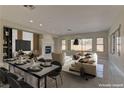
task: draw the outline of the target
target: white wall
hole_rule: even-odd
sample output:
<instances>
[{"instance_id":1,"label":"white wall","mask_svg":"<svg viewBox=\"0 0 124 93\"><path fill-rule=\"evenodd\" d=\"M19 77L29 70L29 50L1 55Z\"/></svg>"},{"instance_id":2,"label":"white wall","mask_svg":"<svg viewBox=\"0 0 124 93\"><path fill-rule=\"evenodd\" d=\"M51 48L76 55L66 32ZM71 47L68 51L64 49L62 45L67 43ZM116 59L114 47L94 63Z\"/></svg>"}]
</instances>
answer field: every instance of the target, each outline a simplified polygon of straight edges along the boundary
<instances>
[{"instance_id":1,"label":"white wall","mask_svg":"<svg viewBox=\"0 0 124 93\"><path fill-rule=\"evenodd\" d=\"M52 48L52 53L54 50L54 42L53 37L49 34L43 34L42 43L42 56L46 59L51 59L52 57L51 58L51 53L49 54L45 54L45 46L51 46Z\"/></svg>"},{"instance_id":2,"label":"white wall","mask_svg":"<svg viewBox=\"0 0 124 93\"><path fill-rule=\"evenodd\" d=\"M2 21L0 19L0 65L2 65L3 57L3 32Z\"/></svg>"},{"instance_id":3,"label":"white wall","mask_svg":"<svg viewBox=\"0 0 124 93\"><path fill-rule=\"evenodd\" d=\"M12 50L13 56L16 56L16 51L15 47L16 43L15 45L15 41L17 38L17 30L16 29L12 29Z\"/></svg>"},{"instance_id":4,"label":"white wall","mask_svg":"<svg viewBox=\"0 0 124 93\"><path fill-rule=\"evenodd\" d=\"M124 12L123 10L119 16L118 15L117 21L116 19L112 26L109 32L109 38L108 36L109 40L109 61L115 65L117 67L115 68L119 68L117 69L123 72L124 72ZM110 35L118 28L119 24L121 24L121 28L120 32L121 36L121 52L119 57L117 54L113 54L113 56L110 52L110 48L111 50L110 45Z\"/></svg>"}]
</instances>

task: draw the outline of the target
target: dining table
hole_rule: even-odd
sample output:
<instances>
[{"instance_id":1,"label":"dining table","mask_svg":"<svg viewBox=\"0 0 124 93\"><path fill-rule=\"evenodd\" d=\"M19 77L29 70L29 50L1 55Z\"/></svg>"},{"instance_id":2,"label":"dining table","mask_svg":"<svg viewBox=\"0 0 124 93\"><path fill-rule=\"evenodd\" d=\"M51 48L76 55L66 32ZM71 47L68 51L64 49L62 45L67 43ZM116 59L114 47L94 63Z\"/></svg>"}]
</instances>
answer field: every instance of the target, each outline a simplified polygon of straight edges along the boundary
<instances>
[{"instance_id":1,"label":"dining table","mask_svg":"<svg viewBox=\"0 0 124 93\"><path fill-rule=\"evenodd\" d=\"M45 62L37 61L36 60L35 64L32 64L32 62L28 62L24 64L16 64L17 60L7 60L5 61L8 65L9 63L9 70L10 72L10 67L13 66L15 68L17 68L33 76L37 78L37 87L40 88L40 81L43 77L44 79L44 87L47 88L47 77L49 74L51 72L57 69L58 68L60 67L57 65L52 64L49 66L44 66L40 64ZM39 71L32 71L27 68L31 67L35 65L36 66L40 66L42 69Z\"/></svg>"}]
</instances>

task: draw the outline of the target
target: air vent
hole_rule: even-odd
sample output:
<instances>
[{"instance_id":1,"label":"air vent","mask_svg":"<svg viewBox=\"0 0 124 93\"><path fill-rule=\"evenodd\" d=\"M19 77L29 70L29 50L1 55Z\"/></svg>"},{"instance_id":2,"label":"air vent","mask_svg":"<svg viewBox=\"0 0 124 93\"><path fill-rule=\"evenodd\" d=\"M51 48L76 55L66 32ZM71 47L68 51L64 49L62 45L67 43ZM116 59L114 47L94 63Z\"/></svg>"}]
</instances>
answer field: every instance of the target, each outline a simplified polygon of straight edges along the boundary
<instances>
[{"instance_id":1,"label":"air vent","mask_svg":"<svg viewBox=\"0 0 124 93\"><path fill-rule=\"evenodd\" d=\"M33 5L24 5L24 7L30 9L31 10L35 9L35 6Z\"/></svg>"}]
</instances>

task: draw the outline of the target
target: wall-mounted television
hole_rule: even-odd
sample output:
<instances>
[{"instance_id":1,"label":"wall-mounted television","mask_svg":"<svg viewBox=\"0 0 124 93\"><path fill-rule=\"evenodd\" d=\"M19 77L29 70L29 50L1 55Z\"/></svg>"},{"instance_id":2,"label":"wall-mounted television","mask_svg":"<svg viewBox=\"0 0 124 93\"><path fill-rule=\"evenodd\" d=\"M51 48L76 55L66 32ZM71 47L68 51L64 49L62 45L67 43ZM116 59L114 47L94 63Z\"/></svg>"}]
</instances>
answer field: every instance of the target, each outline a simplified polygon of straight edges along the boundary
<instances>
[{"instance_id":1,"label":"wall-mounted television","mask_svg":"<svg viewBox=\"0 0 124 93\"><path fill-rule=\"evenodd\" d=\"M51 52L51 46L45 46L45 54L50 54Z\"/></svg>"},{"instance_id":2,"label":"wall-mounted television","mask_svg":"<svg viewBox=\"0 0 124 93\"><path fill-rule=\"evenodd\" d=\"M31 41L25 40L16 40L15 48L17 52L18 51L20 50L27 51L31 51Z\"/></svg>"}]
</instances>

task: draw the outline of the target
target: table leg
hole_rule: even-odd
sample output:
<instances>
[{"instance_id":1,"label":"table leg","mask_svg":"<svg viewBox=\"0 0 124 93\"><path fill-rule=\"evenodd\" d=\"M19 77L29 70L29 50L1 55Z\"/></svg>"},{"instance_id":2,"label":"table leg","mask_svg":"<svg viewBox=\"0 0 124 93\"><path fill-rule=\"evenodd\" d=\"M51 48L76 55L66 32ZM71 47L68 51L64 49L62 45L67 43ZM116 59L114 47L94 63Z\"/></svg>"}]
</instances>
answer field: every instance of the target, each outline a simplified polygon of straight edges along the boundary
<instances>
[{"instance_id":1,"label":"table leg","mask_svg":"<svg viewBox=\"0 0 124 93\"><path fill-rule=\"evenodd\" d=\"M15 67L13 65L13 71L15 74Z\"/></svg>"},{"instance_id":2,"label":"table leg","mask_svg":"<svg viewBox=\"0 0 124 93\"><path fill-rule=\"evenodd\" d=\"M40 88L40 79L38 77L38 88Z\"/></svg>"},{"instance_id":3,"label":"table leg","mask_svg":"<svg viewBox=\"0 0 124 93\"><path fill-rule=\"evenodd\" d=\"M47 76L45 76L45 82L44 80L45 86L46 89L47 87Z\"/></svg>"},{"instance_id":4,"label":"table leg","mask_svg":"<svg viewBox=\"0 0 124 93\"><path fill-rule=\"evenodd\" d=\"M10 64L9 66L9 73L10 71Z\"/></svg>"}]
</instances>

